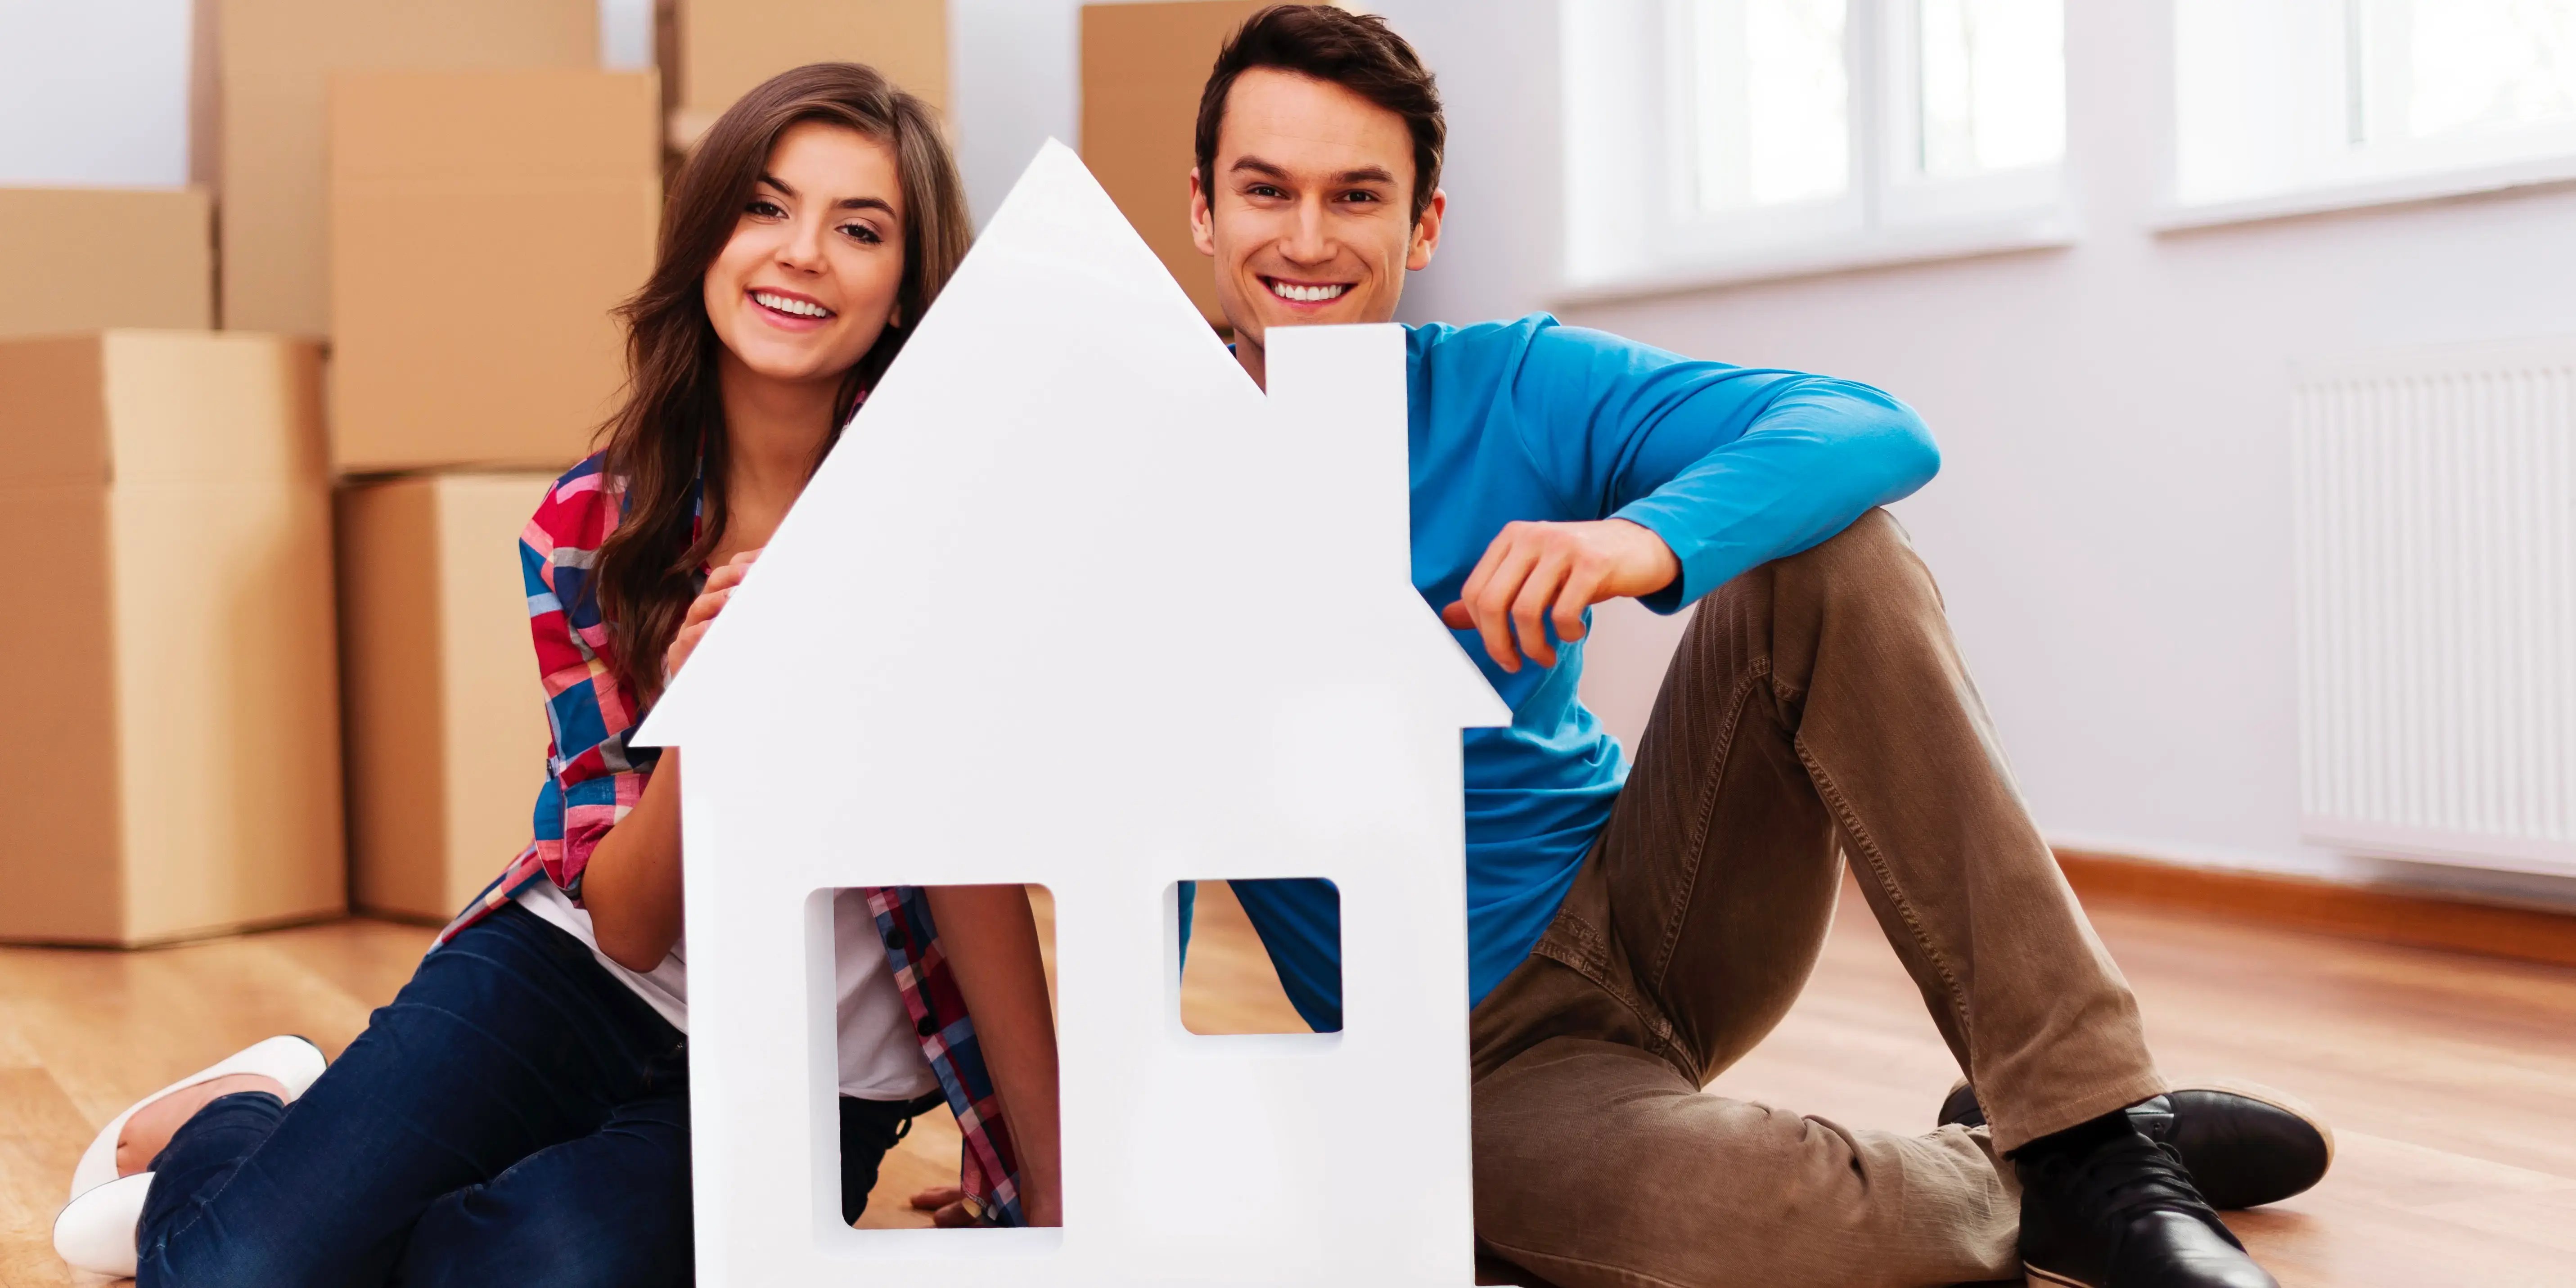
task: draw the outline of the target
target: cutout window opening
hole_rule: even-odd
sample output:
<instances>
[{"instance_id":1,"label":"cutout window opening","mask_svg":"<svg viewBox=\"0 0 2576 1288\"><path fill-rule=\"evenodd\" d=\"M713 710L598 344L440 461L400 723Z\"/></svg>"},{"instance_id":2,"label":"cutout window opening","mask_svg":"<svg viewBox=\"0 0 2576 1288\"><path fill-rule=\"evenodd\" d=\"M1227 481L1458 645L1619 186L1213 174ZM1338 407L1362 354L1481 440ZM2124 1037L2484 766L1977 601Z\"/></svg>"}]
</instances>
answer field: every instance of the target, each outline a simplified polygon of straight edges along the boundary
<instances>
[{"instance_id":1,"label":"cutout window opening","mask_svg":"<svg viewBox=\"0 0 2576 1288\"><path fill-rule=\"evenodd\" d=\"M964 1138L944 1091L921 1047L924 1040L954 1017L915 1015L897 982L897 965L919 951L909 918L878 915L862 887L830 890L832 989L816 1003L828 1012L835 1050L839 1207L844 1222L858 1229L981 1228L958 1199ZM1023 886L1035 929L1051 1018L1057 1008L1054 899L1045 885ZM944 932L940 934L953 978L956 949ZM993 1039L979 1025L977 1043L989 1046Z\"/></svg>"},{"instance_id":2,"label":"cutout window opening","mask_svg":"<svg viewBox=\"0 0 2576 1288\"><path fill-rule=\"evenodd\" d=\"M1167 904L1176 910L1176 923L1166 930L1178 938L1181 979L1178 992L1179 1018L1186 1031L1201 1036L1253 1034L1328 1034L1342 1031L1340 896L1336 884L1320 877L1252 880L1202 879L1177 883Z\"/></svg>"}]
</instances>

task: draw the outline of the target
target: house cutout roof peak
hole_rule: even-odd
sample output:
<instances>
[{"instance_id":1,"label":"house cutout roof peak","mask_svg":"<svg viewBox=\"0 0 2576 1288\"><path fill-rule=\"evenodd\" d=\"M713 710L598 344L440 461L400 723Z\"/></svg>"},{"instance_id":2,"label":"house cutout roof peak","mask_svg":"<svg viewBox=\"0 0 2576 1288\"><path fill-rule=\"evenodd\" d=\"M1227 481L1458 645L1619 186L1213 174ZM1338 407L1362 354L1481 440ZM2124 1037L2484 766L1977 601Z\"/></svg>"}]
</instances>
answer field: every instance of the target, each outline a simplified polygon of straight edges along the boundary
<instances>
[{"instance_id":1,"label":"house cutout roof peak","mask_svg":"<svg viewBox=\"0 0 2576 1288\"><path fill-rule=\"evenodd\" d=\"M1254 385L1078 158L1052 140L1042 148L813 479L741 588L640 732L638 745L672 745L717 732L773 733L785 717L809 724L896 716L905 703L876 700L909 683L961 684L959 714L1007 720L1016 693L1032 685L1140 682L1216 653L1249 686L1283 674L1341 673L1343 680L1401 686L1464 726L1507 722L1510 715L1407 581L1404 344L1395 325L1282 329L1270 335L1270 395ZM1201 676L1196 693L1173 699L1203 715L1239 688Z\"/></svg>"}]
</instances>

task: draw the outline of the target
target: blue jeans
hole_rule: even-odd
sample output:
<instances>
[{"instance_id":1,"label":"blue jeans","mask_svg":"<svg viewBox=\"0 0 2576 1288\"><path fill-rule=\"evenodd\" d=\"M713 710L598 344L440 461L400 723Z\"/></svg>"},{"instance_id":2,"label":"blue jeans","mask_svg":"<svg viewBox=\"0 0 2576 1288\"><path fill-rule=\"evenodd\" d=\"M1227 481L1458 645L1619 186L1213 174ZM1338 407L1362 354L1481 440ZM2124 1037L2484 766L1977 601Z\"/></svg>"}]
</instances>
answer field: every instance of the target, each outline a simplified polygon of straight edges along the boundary
<instances>
[{"instance_id":1,"label":"blue jeans","mask_svg":"<svg viewBox=\"0 0 2576 1288\"><path fill-rule=\"evenodd\" d=\"M330 1288L399 1284L406 1288L657 1288L693 1280L685 1039L598 964L583 944L515 905L506 905L426 956L412 979L303 1097L289 1107L258 1092L218 1098L189 1120L161 1154L138 1233L138 1288Z\"/></svg>"}]
</instances>

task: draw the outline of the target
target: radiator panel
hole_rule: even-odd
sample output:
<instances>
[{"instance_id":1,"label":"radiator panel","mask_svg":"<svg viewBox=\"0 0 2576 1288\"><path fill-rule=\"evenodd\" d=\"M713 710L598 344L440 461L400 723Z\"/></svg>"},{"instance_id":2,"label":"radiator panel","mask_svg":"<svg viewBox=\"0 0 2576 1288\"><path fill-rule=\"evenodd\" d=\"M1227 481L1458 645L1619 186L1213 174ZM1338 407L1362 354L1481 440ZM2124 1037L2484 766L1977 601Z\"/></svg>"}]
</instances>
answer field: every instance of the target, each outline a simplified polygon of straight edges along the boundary
<instances>
[{"instance_id":1,"label":"radiator panel","mask_svg":"<svg viewBox=\"0 0 2576 1288\"><path fill-rule=\"evenodd\" d=\"M2303 828L2309 840L2359 851L2526 870L2576 873L2576 339L2434 350L2301 368L2294 389L2300 735Z\"/></svg>"}]
</instances>

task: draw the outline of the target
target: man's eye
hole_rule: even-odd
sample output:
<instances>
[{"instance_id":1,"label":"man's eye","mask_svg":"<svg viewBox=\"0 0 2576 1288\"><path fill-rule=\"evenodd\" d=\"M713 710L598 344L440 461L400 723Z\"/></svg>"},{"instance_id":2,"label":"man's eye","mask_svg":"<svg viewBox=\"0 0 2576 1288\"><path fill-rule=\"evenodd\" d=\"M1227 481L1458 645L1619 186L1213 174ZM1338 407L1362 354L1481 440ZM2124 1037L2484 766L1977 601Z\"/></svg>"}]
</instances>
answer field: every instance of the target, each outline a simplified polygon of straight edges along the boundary
<instances>
[{"instance_id":1,"label":"man's eye","mask_svg":"<svg viewBox=\"0 0 2576 1288\"><path fill-rule=\"evenodd\" d=\"M1378 194L1365 190L1354 190L1343 195L1346 201L1361 202L1378 202L1383 199Z\"/></svg>"},{"instance_id":2,"label":"man's eye","mask_svg":"<svg viewBox=\"0 0 2576 1288\"><path fill-rule=\"evenodd\" d=\"M1248 191L1249 195L1259 197L1282 197L1286 194L1272 185L1260 184L1251 187Z\"/></svg>"}]
</instances>

